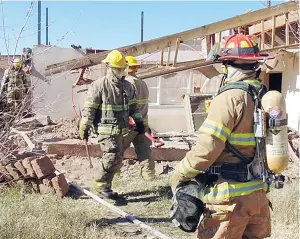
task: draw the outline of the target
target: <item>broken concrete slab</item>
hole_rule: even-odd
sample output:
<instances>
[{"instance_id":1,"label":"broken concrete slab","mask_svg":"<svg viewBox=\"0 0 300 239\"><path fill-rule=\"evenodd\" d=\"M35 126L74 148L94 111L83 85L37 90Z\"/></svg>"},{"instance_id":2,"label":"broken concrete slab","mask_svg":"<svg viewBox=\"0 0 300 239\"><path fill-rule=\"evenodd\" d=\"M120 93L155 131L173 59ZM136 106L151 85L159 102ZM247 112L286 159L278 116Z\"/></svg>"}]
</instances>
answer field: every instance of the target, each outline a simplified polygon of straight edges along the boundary
<instances>
[{"instance_id":1,"label":"broken concrete slab","mask_svg":"<svg viewBox=\"0 0 300 239\"><path fill-rule=\"evenodd\" d=\"M178 161L183 158L190 148L190 143L183 141L182 142L174 141L168 140L170 141L165 141L165 146L158 148L152 148L152 156L154 160L165 161ZM60 156L65 155L86 157L86 150L82 140L75 139L68 139L55 142L44 142L47 146L47 154L56 154ZM88 144L89 149L91 157L101 157L102 153L99 145L96 139L91 139ZM131 147L125 151L124 155L124 159L138 159L135 152L134 147Z\"/></svg>"},{"instance_id":2,"label":"broken concrete slab","mask_svg":"<svg viewBox=\"0 0 300 239\"><path fill-rule=\"evenodd\" d=\"M36 115L36 116L28 118L21 119L17 124L17 126L21 126L24 129L33 129L39 127L45 126L50 124L51 122L51 120L49 116L45 115Z\"/></svg>"}]
</instances>

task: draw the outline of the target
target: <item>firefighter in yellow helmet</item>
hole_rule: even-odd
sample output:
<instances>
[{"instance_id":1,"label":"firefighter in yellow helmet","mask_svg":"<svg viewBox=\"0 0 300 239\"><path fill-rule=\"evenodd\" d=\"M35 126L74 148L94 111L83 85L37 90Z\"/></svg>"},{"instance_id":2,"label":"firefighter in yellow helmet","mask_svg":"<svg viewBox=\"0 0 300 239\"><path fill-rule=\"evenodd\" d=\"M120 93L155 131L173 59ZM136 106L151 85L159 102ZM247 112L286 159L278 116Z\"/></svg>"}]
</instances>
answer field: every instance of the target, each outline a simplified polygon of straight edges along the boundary
<instances>
[{"instance_id":1,"label":"firefighter in yellow helmet","mask_svg":"<svg viewBox=\"0 0 300 239\"><path fill-rule=\"evenodd\" d=\"M143 134L138 134L132 126L128 134L124 136L123 145L123 152L128 148L132 142L133 143L137 157L140 163L140 173L142 177L146 180L152 180L155 176L155 164L153 159L151 159L151 151L150 147L152 142ZM149 91L147 86L145 82L137 77L136 74L139 66L140 66L135 57L131 56L127 56L126 59L128 66L127 71L127 75L125 79L131 83L134 87L136 91L138 107L139 110L142 115L144 123L146 127L146 130L148 130L148 105Z\"/></svg>"},{"instance_id":2,"label":"firefighter in yellow helmet","mask_svg":"<svg viewBox=\"0 0 300 239\"><path fill-rule=\"evenodd\" d=\"M123 135L127 134L129 127L129 117L132 117L136 123L136 130L139 134L143 134L145 129L141 114L138 110L136 96L134 87L129 82L125 80L125 70L127 66L125 56L117 50L112 50L103 61L107 67L107 72L105 76L95 81L90 85L82 114L82 118L80 123L79 132L81 139L87 140L89 134L89 130L92 125L96 126L98 134L98 139L103 155L101 161L102 165L99 169L99 174L94 183L97 191L103 196L110 199L117 200L119 195L111 190L111 185L115 172L121 168L123 159L122 146Z\"/></svg>"},{"instance_id":3,"label":"firefighter in yellow helmet","mask_svg":"<svg viewBox=\"0 0 300 239\"><path fill-rule=\"evenodd\" d=\"M20 107L25 104L26 104L26 96L29 92L30 82L22 68L22 62L20 58L19 57L15 57L11 65L8 69L5 70L1 85L0 93L2 100L5 100L9 110L12 110Z\"/></svg>"},{"instance_id":4,"label":"firefighter in yellow helmet","mask_svg":"<svg viewBox=\"0 0 300 239\"><path fill-rule=\"evenodd\" d=\"M253 160L262 160L254 155L258 153L256 133L254 135L254 117L255 103L253 95L260 96L266 92L266 88L259 79L260 67L258 61L274 57L261 54L256 43L247 36L238 34L228 37L222 52L218 57L218 61L223 63L224 69L223 87L219 90L217 95L211 102L207 118L200 128L197 142L179 163L171 179L171 187L175 196L183 185L194 180L200 180L201 189L200 198L204 204L203 213L204 218L200 222L198 229L198 238L228 239L249 238L264 238L269 237L271 232L269 202L266 196L267 185L263 179L264 173L259 166L255 167L249 166ZM180 223L183 217L174 213L175 222Z\"/></svg>"}]
</instances>

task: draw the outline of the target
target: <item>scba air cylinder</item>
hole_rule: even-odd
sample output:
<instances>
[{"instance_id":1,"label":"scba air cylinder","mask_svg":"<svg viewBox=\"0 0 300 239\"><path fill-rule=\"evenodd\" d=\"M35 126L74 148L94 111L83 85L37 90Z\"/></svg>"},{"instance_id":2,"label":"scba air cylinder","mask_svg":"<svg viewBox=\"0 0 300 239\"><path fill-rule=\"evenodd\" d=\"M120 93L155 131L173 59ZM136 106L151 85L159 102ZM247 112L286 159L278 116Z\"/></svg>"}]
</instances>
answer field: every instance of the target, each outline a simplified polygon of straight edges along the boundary
<instances>
[{"instance_id":1,"label":"scba air cylinder","mask_svg":"<svg viewBox=\"0 0 300 239\"><path fill-rule=\"evenodd\" d=\"M288 146L288 138L287 121L286 106L284 98L280 92L276 91L269 91L262 97L262 104L263 108L267 115L267 123L268 121L266 140L266 157L267 163L269 170L275 174L281 174L287 167L289 159Z\"/></svg>"}]
</instances>

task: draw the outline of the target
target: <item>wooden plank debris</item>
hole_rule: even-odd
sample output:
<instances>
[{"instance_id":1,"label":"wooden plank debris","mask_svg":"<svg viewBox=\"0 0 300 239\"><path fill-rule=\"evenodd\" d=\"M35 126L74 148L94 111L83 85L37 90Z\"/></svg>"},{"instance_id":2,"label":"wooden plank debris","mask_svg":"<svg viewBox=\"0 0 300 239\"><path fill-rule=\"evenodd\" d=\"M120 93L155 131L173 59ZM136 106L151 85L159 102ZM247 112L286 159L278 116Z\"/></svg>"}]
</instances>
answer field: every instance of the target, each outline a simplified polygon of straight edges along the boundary
<instances>
[{"instance_id":1,"label":"wooden plank debris","mask_svg":"<svg viewBox=\"0 0 300 239\"><path fill-rule=\"evenodd\" d=\"M131 55L136 56L156 51L175 44L178 38L181 41L191 40L197 38L210 35L226 30L241 26L246 25L257 23L265 19L271 18L274 16L281 15L293 11L297 10L298 6L296 2L288 2L281 4L277 5L237 16L221 21L213 23L200 27L183 32L147 41L123 47L117 49L127 55ZM45 75L47 76L69 70L74 69L100 64L101 62L110 51L104 51L106 52L90 55L87 57L82 57L80 58L62 62L57 64L49 65L45 71Z\"/></svg>"}]
</instances>

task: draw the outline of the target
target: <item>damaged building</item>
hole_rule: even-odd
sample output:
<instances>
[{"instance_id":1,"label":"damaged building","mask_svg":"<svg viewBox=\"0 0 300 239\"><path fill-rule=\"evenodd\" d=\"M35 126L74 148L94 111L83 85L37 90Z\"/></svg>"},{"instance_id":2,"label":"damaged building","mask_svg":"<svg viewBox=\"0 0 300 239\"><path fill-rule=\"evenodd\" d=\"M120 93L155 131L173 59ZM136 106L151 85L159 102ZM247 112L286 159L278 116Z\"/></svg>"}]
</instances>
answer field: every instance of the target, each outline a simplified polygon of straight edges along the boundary
<instances>
[{"instance_id":1,"label":"damaged building","mask_svg":"<svg viewBox=\"0 0 300 239\"><path fill-rule=\"evenodd\" d=\"M272 53L277 59L266 62L260 77L263 83L271 90L278 90L283 94L286 100L289 126L298 131L300 126L300 111L295 109L295 102L299 102L299 18L296 3L290 2L269 8L243 14L235 17L187 31L121 48L118 49L124 53L137 56L143 67L138 74L147 84L150 92L149 103L149 120L151 128L158 133L177 132L194 133L205 118L205 110L203 106L197 113L204 116L194 127L188 100L184 100L184 94L207 94L211 96L217 92L221 76L221 69L220 64L215 64L206 61L207 55L215 44L224 40L231 34L241 32L251 35L258 42L260 49L264 52ZM50 115L54 119L74 117L74 106L77 111L83 108L83 103L85 96L87 85L77 86L72 90L72 86L78 77L81 69L85 69L83 76L91 81L105 74L105 65L98 64L109 51L97 50L82 51L75 48L65 48L41 46L37 46L33 48L34 62L33 81L36 86L34 90L36 101L32 108L41 113ZM171 116L174 120L170 123L167 117Z\"/></svg>"}]
</instances>

